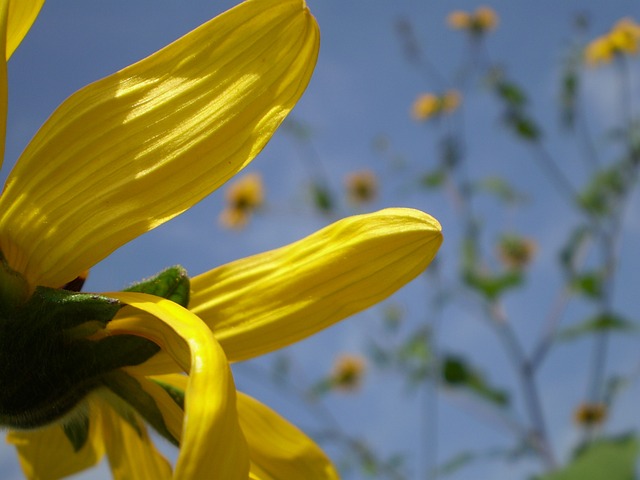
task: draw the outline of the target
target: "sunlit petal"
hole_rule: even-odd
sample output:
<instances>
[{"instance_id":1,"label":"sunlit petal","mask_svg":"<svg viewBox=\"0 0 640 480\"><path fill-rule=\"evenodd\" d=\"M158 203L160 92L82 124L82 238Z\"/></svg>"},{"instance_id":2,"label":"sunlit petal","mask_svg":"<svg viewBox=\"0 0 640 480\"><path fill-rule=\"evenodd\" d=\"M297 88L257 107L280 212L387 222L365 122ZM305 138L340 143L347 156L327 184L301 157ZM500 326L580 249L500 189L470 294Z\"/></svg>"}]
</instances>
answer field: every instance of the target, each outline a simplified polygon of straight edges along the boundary
<instances>
[{"instance_id":1,"label":"sunlit petal","mask_svg":"<svg viewBox=\"0 0 640 480\"><path fill-rule=\"evenodd\" d=\"M61 286L125 243L191 207L240 170L257 155L306 88L317 58L319 38L317 25L301 0L250 0L221 15L148 58L76 93L58 108L27 147L10 176L0 202L0 248L13 269L24 274L31 285Z\"/></svg>"},{"instance_id":2,"label":"sunlit petal","mask_svg":"<svg viewBox=\"0 0 640 480\"><path fill-rule=\"evenodd\" d=\"M199 480L216 471L218 478L244 480L248 477L249 464L248 449L238 422L234 382L224 353L210 331L200 319L187 310L168 300L145 294L120 292L104 294L153 316L135 316L135 310L124 308L118 318L109 323L108 328L114 333L129 333L143 336L152 340L162 347L189 375L186 393L185 416L180 452L174 472L174 478ZM150 321L154 317L158 320Z\"/></svg>"},{"instance_id":3,"label":"sunlit petal","mask_svg":"<svg viewBox=\"0 0 640 480\"><path fill-rule=\"evenodd\" d=\"M301 431L272 410L251 397L238 392L238 412L240 423L248 443L252 465L252 469L258 477L264 480L298 479L313 480L326 480L339 478L337 473L330 461L324 453L312 440Z\"/></svg>"},{"instance_id":4,"label":"sunlit petal","mask_svg":"<svg viewBox=\"0 0 640 480\"><path fill-rule=\"evenodd\" d=\"M9 19L6 37L6 59L8 60L24 38L31 27L44 3L44 0L10 0L9 11Z\"/></svg>"},{"instance_id":5,"label":"sunlit petal","mask_svg":"<svg viewBox=\"0 0 640 480\"><path fill-rule=\"evenodd\" d=\"M144 424L140 421L138 430L134 429L131 425L120 417L105 403L101 411L104 440L109 463L114 480L146 479L169 480L172 476L171 467L169 463L158 451L149 437Z\"/></svg>"},{"instance_id":6,"label":"sunlit petal","mask_svg":"<svg viewBox=\"0 0 640 480\"><path fill-rule=\"evenodd\" d=\"M423 271L434 257L442 241L441 228L438 222L427 214L411 209L387 209L376 213L346 218L294 244L225 265L192 279L192 294L189 308L209 325L231 362L260 355L295 342L383 300Z\"/></svg>"},{"instance_id":7,"label":"sunlit petal","mask_svg":"<svg viewBox=\"0 0 640 480\"><path fill-rule=\"evenodd\" d=\"M61 424L55 424L31 431L10 431L7 436L7 441L16 447L23 472L26 478L42 480L54 480L80 472L97 464L104 454L104 446L102 442L102 431L97 411L92 404L89 428L89 439L82 448L76 452L64 432Z\"/></svg>"}]
</instances>

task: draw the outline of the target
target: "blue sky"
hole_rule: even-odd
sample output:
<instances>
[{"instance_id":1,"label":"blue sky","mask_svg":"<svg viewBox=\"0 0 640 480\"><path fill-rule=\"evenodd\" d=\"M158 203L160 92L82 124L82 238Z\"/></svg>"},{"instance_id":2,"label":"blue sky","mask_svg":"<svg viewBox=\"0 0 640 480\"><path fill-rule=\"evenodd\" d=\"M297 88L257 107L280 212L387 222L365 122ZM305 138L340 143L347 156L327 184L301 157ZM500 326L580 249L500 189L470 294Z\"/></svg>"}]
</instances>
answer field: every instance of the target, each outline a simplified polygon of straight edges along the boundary
<instances>
[{"instance_id":1,"label":"blue sky","mask_svg":"<svg viewBox=\"0 0 640 480\"><path fill-rule=\"evenodd\" d=\"M338 191L345 173L367 167L385 177L390 167L372 148L373 139L384 133L393 148L411 162L432 162L434 134L409 119L410 106L419 93L437 88L405 61L394 28L394 21L404 15L412 20L415 32L431 61L450 79L466 50L462 35L448 30L443 21L452 9L472 10L481 4L475 1L441 2L422 0L308 0L322 32L321 53L313 79L293 115L313 128L312 144L333 187ZM151 53L234 4L230 1L122 0L48 1L32 31L10 62L10 110L4 175L36 130L59 103L76 90ZM215 222L224 200L219 191L187 213L117 251L94 269L86 288L97 291L118 289L173 264L182 264L194 275L231 260L289 243L323 226L327 220L291 203L304 198L310 170L290 137L279 132L250 168L265 176L269 209L242 233L222 231ZM501 173L537 200L524 211L505 218L502 211L488 221L517 228L548 246L534 266L532 288L509 304L510 313L521 322L517 330L525 340L538 331L540 298L547 306L560 280L552 265L554 250L564 240L563 225L573 219L532 161L527 150L500 133L498 112L485 93L469 101L467 117L473 172ZM592 33L603 34L618 19L629 14L640 20L640 6L637 0L534 2L499 0L487 2L501 17L500 27L487 39L491 57L505 62L511 75L526 87L534 99L533 112L550 131L557 117L553 108L562 49L568 42L571 15L581 10L590 13ZM396 377L373 373L359 395L329 397L328 406L345 429L360 433L385 454L407 449L412 471L422 464L424 431L419 426L425 394L410 397ZM556 448L566 451L577 436L569 417L584 388L576 361L589 345L560 349L540 375ZM374 309L289 349L296 363L295 377L304 385L328 371L337 353L364 350L363 335L378 336L379 310ZM444 318L441 343L454 351L472 352L474 360L499 384L512 385L515 380L490 333L472 318ZM442 398L439 402L438 455L441 461L462 448L505 445L505 438ZM447 243L441 254L446 261L455 255L456 217L444 197L414 194L383 183L381 196L369 209L406 205L429 211L443 223ZM297 399L288 398L254 375L253 367L237 366L237 382L242 389L257 396L301 426L319 426ZM607 71L590 74L584 87L593 95L589 105L593 126L610 125L615 119L616 82ZM634 246L640 239L637 195L630 210L626 242L622 246L622 278L628 278L640 265ZM395 298L406 303L411 319L424 316L425 279L418 279ZM481 464L450 478L516 478L520 473L492 464ZM623 398L610 430L640 425L633 413L638 388ZM551 148L562 157L572 179L582 176L573 146L551 135ZM5 479L20 478L10 447L0 448L0 471ZM637 360L635 340L616 343L615 356ZM622 281L617 300L629 312L633 307L631 287ZM634 62L636 109L640 104L638 61ZM104 469L83 478L109 478Z\"/></svg>"}]
</instances>

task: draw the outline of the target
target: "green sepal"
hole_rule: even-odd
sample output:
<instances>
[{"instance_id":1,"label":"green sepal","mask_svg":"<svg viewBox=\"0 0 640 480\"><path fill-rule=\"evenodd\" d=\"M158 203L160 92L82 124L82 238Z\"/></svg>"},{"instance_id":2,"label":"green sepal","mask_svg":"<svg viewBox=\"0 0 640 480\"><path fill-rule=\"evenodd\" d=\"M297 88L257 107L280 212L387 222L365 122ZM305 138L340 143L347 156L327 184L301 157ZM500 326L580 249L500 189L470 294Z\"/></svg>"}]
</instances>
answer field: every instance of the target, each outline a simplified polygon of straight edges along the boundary
<instances>
[{"instance_id":1,"label":"green sepal","mask_svg":"<svg viewBox=\"0 0 640 480\"><path fill-rule=\"evenodd\" d=\"M88 340L83 334L91 334L107 324L120 308L121 304L115 300L97 295L84 294L39 287L25 304L12 310L10 315L0 315L0 409L0 425L24 429L40 427L57 420L73 410L88 393L100 385L102 376L113 370L142 363L159 351L159 346L146 338L130 335L112 335L96 340Z\"/></svg>"},{"instance_id":2,"label":"green sepal","mask_svg":"<svg viewBox=\"0 0 640 480\"><path fill-rule=\"evenodd\" d=\"M26 305L21 310L38 329L50 329L63 330L73 328L90 321L98 321L104 326L113 318L122 305L118 301L101 295L93 294L72 292L64 290L44 287L38 287Z\"/></svg>"},{"instance_id":3,"label":"green sepal","mask_svg":"<svg viewBox=\"0 0 640 480\"><path fill-rule=\"evenodd\" d=\"M104 375L102 379L104 385L133 408L139 414L161 435L173 444L178 446L178 440L168 431L161 412L154 398L142 388L139 382L133 377L120 370L116 370Z\"/></svg>"},{"instance_id":4,"label":"green sepal","mask_svg":"<svg viewBox=\"0 0 640 480\"><path fill-rule=\"evenodd\" d=\"M181 389L169 384L155 379L151 379L167 392L167 393L172 399L180 408L184 410L185 394L184 390Z\"/></svg>"},{"instance_id":5,"label":"green sepal","mask_svg":"<svg viewBox=\"0 0 640 480\"><path fill-rule=\"evenodd\" d=\"M170 300L186 308L188 307L190 292L190 281L185 269L180 266L176 266L168 268L154 276L137 283L123 291L130 292L135 292L151 294L157 296Z\"/></svg>"},{"instance_id":6,"label":"green sepal","mask_svg":"<svg viewBox=\"0 0 640 480\"><path fill-rule=\"evenodd\" d=\"M89 436L90 419L87 414L81 413L83 414L71 415L68 419L64 421L62 426L65 435L73 447L75 453L76 452L80 451L87 441Z\"/></svg>"}]
</instances>

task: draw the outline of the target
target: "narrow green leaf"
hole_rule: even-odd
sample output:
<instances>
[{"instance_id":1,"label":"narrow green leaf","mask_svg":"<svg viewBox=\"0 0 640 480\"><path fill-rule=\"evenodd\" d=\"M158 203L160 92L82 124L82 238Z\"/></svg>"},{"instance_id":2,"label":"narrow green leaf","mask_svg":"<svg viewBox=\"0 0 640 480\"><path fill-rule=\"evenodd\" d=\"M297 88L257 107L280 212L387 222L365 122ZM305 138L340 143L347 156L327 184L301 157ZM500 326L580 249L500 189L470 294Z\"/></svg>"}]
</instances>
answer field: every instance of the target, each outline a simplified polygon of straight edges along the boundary
<instances>
[{"instance_id":1,"label":"narrow green leaf","mask_svg":"<svg viewBox=\"0 0 640 480\"><path fill-rule=\"evenodd\" d=\"M508 395L504 390L498 389L489 385L482 374L461 357L454 355L446 355L441 362L441 373L442 379L447 386L454 388L466 388L472 393L498 406L504 407L509 403L509 399Z\"/></svg>"}]
</instances>

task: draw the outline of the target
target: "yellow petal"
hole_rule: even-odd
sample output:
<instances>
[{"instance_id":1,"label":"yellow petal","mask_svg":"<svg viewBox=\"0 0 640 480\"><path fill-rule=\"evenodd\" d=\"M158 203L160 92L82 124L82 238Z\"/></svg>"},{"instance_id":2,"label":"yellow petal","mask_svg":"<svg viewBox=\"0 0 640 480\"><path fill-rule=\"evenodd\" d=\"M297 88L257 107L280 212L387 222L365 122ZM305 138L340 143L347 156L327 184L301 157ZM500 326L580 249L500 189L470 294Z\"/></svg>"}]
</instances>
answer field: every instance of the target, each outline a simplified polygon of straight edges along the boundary
<instances>
[{"instance_id":1,"label":"yellow petal","mask_svg":"<svg viewBox=\"0 0 640 480\"><path fill-rule=\"evenodd\" d=\"M6 58L0 61L0 168L2 165L4 157L8 101L8 89L7 66ZM0 52L7 47L7 36L8 24L9 9L8 0L0 0Z\"/></svg>"},{"instance_id":2,"label":"yellow petal","mask_svg":"<svg viewBox=\"0 0 640 480\"><path fill-rule=\"evenodd\" d=\"M133 309L123 309L117 318L108 324L108 329L116 333L127 333L145 336L160 345L189 375L185 401L185 417L180 450L173 477L182 480L197 480L210 477L211 472L216 472L218 478L233 480L246 480L249 469L248 449L237 420L235 388L229 365L221 348L210 331L200 319L184 308L168 300L145 294L117 292L104 294L151 315L135 316Z\"/></svg>"},{"instance_id":3,"label":"yellow petal","mask_svg":"<svg viewBox=\"0 0 640 480\"><path fill-rule=\"evenodd\" d=\"M434 257L442 241L440 224L429 215L412 209L388 209L371 214L346 218L294 244L225 265L192 279L192 294L189 308L209 325L230 361L239 361L266 353L293 343L383 300L423 271Z\"/></svg>"},{"instance_id":4,"label":"yellow petal","mask_svg":"<svg viewBox=\"0 0 640 480\"><path fill-rule=\"evenodd\" d=\"M330 461L321 449L308 437L301 431L272 410L251 397L238 392L238 411L240 423L248 443L252 465L252 473L262 480L301 479L310 480L320 480L339 479L338 475Z\"/></svg>"},{"instance_id":5,"label":"yellow petal","mask_svg":"<svg viewBox=\"0 0 640 480\"><path fill-rule=\"evenodd\" d=\"M158 452L150 438L143 423L139 422L139 431L135 430L129 422L125 421L103 402L102 415L102 426L106 451L114 480L148 479L167 480L172 476L171 467L168 461Z\"/></svg>"},{"instance_id":6,"label":"yellow petal","mask_svg":"<svg viewBox=\"0 0 640 480\"><path fill-rule=\"evenodd\" d=\"M102 432L99 412L97 412L95 405L91 405L91 410L88 440L78 452L74 452L73 446L66 436L60 424L55 424L32 431L10 431L7 436L8 443L13 444L17 449L20 463L26 478L42 480L55 480L77 473L94 466L99 462L104 453L104 446L102 442Z\"/></svg>"},{"instance_id":7,"label":"yellow petal","mask_svg":"<svg viewBox=\"0 0 640 480\"><path fill-rule=\"evenodd\" d=\"M11 173L0 201L0 249L13 269L24 274L31 285L61 286L125 243L191 207L239 171L258 154L306 88L316 61L319 43L317 24L301 0L250 0L221 15L148 58L77 92L61 105L33 139Z\"/></svg>"},{"instance_id":8,"label":"yellow petal","mask_svg":"<svg viewBox=\"0 0 640 480\"><path fill-rule=\"evenodd\" d=\"M31 27L44 3L44 0L10 0L9 11L9 19L6 37L6 59L8 60L26 35Z\"/></svg>"}]
</instances>

